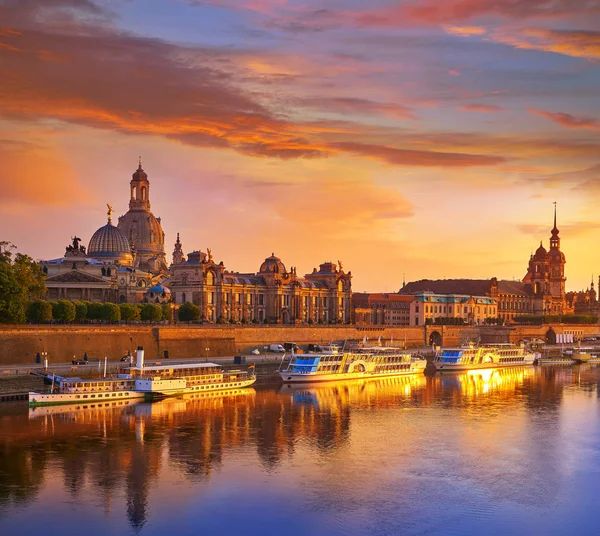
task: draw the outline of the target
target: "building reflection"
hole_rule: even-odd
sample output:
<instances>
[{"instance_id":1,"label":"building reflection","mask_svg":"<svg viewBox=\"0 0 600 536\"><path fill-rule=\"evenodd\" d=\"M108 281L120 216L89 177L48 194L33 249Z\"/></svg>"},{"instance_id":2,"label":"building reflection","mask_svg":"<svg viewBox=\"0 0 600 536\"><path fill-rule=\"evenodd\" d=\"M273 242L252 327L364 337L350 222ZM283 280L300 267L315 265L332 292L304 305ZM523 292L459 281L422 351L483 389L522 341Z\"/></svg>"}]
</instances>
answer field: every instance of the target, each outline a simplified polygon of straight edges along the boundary
<instances>
[{"instance_id":1,"label":"building reflection","mask_svg":"<svg viewBox=\"0 0 600 536\"><path fill-rule=\"evenodd\" d=\"M126 496L125 512L131 527L138 532L147 522L152 504L151 495L164 478L183 479L203 486L226 465L227 455L256 457L267 473L298 455L299 444L326 459L330 452L346 448L353 434L369 435L369 419L364 419L365 412L378 411L393 420L395 413L382 411L395 408L454 407L468 415L471 408L488 408L495 413L498 401L533 411L541 407L556 408L560 406L564 389L576 384L597 391L597 371L591 368L571 369L529 367L491 370L432 376L416 375L391 379L298 386L283 386L278 389L244 389L223 394L207 393L150 404L131 401L118 406L110 403L81 406L37 408L3 418L0 436L0 508L27 504L34 500L48 477L53 476L74 501L91 492L104 507L105 516L110 516L118 496ZM405 436L402 448L411 449L413 440ZM362 417L358 426L355 418L359 413Z\"/></svg>"}]
</instances>

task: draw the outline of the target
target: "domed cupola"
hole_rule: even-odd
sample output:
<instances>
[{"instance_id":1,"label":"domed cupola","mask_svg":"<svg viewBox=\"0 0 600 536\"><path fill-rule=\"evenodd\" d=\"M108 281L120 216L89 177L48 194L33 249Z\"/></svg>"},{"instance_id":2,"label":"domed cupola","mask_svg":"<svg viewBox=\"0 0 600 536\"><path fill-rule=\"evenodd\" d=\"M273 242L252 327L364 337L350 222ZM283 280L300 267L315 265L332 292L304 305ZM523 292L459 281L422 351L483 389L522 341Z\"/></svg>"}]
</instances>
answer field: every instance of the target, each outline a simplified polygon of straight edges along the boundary
<instances>
[{"instance_id":1,"label":"domed cupola","mask_svg":"<svg viewBox=\"0 0 600 536\"><path fill-rule=\"evenodd\" d=\"M118 262L119 264L131 266L133 259L130 243L123 232L112 224L112 208L109 207L107 224L96 231L91 238L88 247L87 252L88 256L101 260Z\"/></svg>"},{"instance_id":2,"label":"domed cupola","mask_svg":"<svg viewBox=\"0 0 600 536\"><path fill-rule=\"evenodd\" d=\"M547 251L544 247L542 243L540 241L540 245L536 251L534 256L534 260L539 261L545 261L547 258Z\"/></svg>"},{"instance_id":3,"label":"domed cupola","mask_svg":"<svg viewBox=\"0 0 600 536\"><path fill-rule=\"evenodd\" d=\"M135 248L140 268L153 273L157 273L167 270L166 256L164 249L164 234L160 219L154 216L150 210L150 201L149 194L150 186L147 174L143 170L140 158L137 170L133 173L130 185L130 194L129 211L119 218L118 227L125 235L129 241Z\"/></svg>"},{"instance_id":4,"label":"domed cupola","mask_svg":"<svg viewBox=\"0 0 600 536\"><path fill-rule=\"evenodd\" d=\"M259 273L273 273L282 274L287 272L285 266L282 262L280 258L276 257L273 252L270 257L266 258L260 267Z\"/></svg>"}]
</instances>

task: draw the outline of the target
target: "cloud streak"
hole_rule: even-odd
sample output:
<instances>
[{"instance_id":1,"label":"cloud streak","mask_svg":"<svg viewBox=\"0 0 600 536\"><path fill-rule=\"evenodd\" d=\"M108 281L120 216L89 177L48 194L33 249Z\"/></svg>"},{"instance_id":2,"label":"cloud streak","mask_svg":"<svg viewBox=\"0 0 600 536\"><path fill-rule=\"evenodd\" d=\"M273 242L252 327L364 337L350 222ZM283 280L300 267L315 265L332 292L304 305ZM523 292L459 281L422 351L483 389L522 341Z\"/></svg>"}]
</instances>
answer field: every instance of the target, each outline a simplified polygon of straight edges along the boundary
<instances>
[{"instance_id":1,"label":"cloud streak","mask_svg":"<svg viewBox=\"0 0 600 536\"><path fill-rule=\"evenodd\" d=\"M532 114L544 117L566 128L581 129L591 129L596 130L600 129L600 125L597 119L584 116L576 116L562 112L552 112L540 110L532 108L528 108L528 111Z\"/></svg>"}]
</instances>

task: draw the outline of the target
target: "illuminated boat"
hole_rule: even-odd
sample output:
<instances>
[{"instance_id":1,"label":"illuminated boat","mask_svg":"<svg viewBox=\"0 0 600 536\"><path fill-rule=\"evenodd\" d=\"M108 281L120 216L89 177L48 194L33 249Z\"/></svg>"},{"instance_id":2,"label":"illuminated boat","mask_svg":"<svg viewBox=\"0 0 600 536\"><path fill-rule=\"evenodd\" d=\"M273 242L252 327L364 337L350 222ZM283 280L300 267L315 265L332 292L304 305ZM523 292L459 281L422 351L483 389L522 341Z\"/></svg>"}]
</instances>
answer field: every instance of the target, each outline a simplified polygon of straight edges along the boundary
<instances>
[{"instance_id":1,"label":"illuminated boat","mask_svg":"<svg viewBox=\"0 0 600 536\"><path fill-rule=\"evenodd\" d=\"M505 367L526 366L533 365L538 355L525 347L507 343L487 345L470 344L456 348L442 348L435 356L434 363L436 370L441 372Z\"/></svg>"},{"instance_id":2,"label":"illuminated boat","mask_svg":"<svg viewBox=\"0 0 600 536\"><path fill-rule=\"evenodd\" d=\"M329 347L327 352L293 355L286 370L278 372L284 383L306 383L375 378L389 377L423 373L427 363L423 357L417 354L412 354L400 349L388 347L377 347L359 348L349 351L342 351L334 347Z\"/></svg>"},{"instance_id":3,"label":"illuminated boat","mask_svg":"<svg viewBox=\"0 0 600 536\"><path fill-rule=\"evenodd\" d=\"M221 366L214 363L199 363L144 366L144 350L140 347L137 352L136 366L122 368L116 378L105 378L84 380L80 378L61 378L56 391L53 386L50 393L29 392L29 405L33 406L78 403L95 401L118 400L129 398L145 398L149 399L195 393L245 388L255 383L256 376L240 370L224 371Z\"/></svg>"}]
</instances>

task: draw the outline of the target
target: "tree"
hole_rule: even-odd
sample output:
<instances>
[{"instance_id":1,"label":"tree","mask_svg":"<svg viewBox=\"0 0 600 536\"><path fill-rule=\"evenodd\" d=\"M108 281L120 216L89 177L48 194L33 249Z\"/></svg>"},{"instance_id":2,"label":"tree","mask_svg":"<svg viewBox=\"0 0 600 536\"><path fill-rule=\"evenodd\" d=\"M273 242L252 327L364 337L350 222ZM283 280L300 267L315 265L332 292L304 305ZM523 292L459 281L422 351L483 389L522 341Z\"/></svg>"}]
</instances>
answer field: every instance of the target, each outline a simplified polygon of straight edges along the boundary
<instances>
[{"instance_id":1,"label":"tree","mask_svg":"<svg viewBox=\"0 0 600 536\"><path fill-rule=\"evenodd\" d=\"M163 303L161 306L162 312L162 319L167 321L172 324L172 315L171 304L167 303Z\"/></svg>"},{"instance_id":2,"label":"tree","mask_svg":"<svg viewBox=\"0 0 600 536\"><path fill-rule=\"evenodd\" d=\"M120 309L118 305L113 303L104 303L100 305L100 319L106 321L111 322L115 322L121 319Z\"/></svg>"},{"instance_id":3,"label":"tree","mask_svg":"<svg viewBox=\"0 0 600 536\"><path fill-rule=\"evenodd\" d=\"M178 317L180 321L195 322L199 320L200 316L200 308L194 304L190 302L186 302L181 305L178 311Z\"/></svg>"},{"instance_id":4,"label":"tree","mask_svg":"<svg viewBox=\"0 0 600 536\"><path fill-rule=\"evenodd\" d=\"M76 316L76 308L74 304L70 301L66 300L62 300L55 302L51 302L52 308L52 316L54 320L58 320L64 323L70 323L74 321Z\"/></svg>"},{"instance_id":5,"label":"tree","mask_svg":"<svg viewBox=\"0 0 600 536\"><path fill-rule=\"evenodd\" d=\"M44 276L40 268L29 256L19 253L13 256L14 245L5 241L0 241L0 322L9 323L22 323L26 321L26 305L29 300L34 300L42 297L46 292Z\"/></svg>"},{"instance_id":6,"label":"tree","mask_svg":"<svg viewBox=\"0 0 600 536\"><path fill-rule=\"evenodd\" d=\"M87 309L87 320L102 320L102 303L94 302L85 302Z\"/></svg>"},{"instance_id":7,"label":"tree","mask_svg":"<svg viewBox=\"0 0 600 536\"><path fill-rule=\"evenodd\" d=\"M74 302L76 313L75 318L78 322L82 322L82 321L87 319L88 309L87 305L85 302L81 301L76 301Z\"/></svg>"},{"instance_id":8,"label":"tree","mask_svg":"<svg viewBox=\"0 0 600 536\"><path fill-rule=\"evenodd\" d=\"M28 304L26 312L27 321L33 323L38 323L49 322L53 319L52 310L52 306L50 302L43 300L34 300Z\"/></svg>"},{"instance_id":9,"label":"tree","mask_svg":"<svg viewBox=\"0 0 600 536\"><path fill-rule=\"evenodd\" d=\"M160 305L156 304L147 303L142 305L141 310L141 321L149 321L156 322L162 320L162 309Z\"/></svg>"},{"instance_id":10,"label":"tree","mask_svg":"<svg viewBox=\"0 0 600 536\"><path fill-rule=\"evenodd\" d=\"M126 322L133 321L140 321L140 309L136 304L132 304L123 303L119 305L121 317L121 320Z\"/></svg>"}]
</instances>

